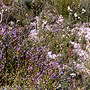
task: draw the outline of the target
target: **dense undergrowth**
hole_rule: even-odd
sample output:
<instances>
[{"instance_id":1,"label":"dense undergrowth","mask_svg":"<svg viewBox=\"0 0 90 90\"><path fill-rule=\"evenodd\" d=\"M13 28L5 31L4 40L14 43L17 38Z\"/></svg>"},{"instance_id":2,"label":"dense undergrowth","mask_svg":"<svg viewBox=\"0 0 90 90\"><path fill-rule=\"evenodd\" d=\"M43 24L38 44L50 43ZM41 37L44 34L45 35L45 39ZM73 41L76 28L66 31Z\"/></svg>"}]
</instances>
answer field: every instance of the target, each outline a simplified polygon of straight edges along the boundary
<instances>
[{"instance_id":1,"label":"dense undergrowth","mask_svg":"<svg viewBox=\"0 0 90 90\"><path fill-rule=\"evenodd\" d=\"M70 41L81 44L81 49L87 51L88 55L90 54L89 49L85 47L87 46L87 42L84 35L80 36L76 33L78 33L78 29L74 29L72 33L72 28L75 28L75 24L79 23L78 28L84 22L88 23L88 28L89 26L89 11L87 7L87 3L85 3L85 0L75 0L77 1L71 0L43 0L45 1L39 0L23 0L23 2L20 1L22 0L13 0L15 1L9 0L13 3L8 2L10 3L3 2L7 7L4 6L0 8L1 13L0 15L4 17L1 18L0 29L0 48L1 46L0 53L1 51L0 58L0 89L3 90L11 90L9 89L16 90L14 89L21 90L89 90L90 88L90 62L90 58L87 58L85 62L82 60L80 60L79 55L75 52L73 51L74 47L75 46L70 43ZM63 26L60 30L56 31L55 32L56 29L52 31L48 29L45 29L45 25L51 25L51 23L53 28L53 22L57 21L58 17L61 13L63 17ZM30 36L30 31L34 28L29 25L34 25L34 21L35 16L39 16L40 20L35 24L37 24L35 28L34 29L39 30L39 31L36 38ZM82 64L83 61L85 68L87 69L82 71L82 70L77 68L74 63L78 64ZM87 0L89 7L89 0ZM89 70L88 74L86 70L88 70ZM55 20L53 17L56 16ZM81 40L78 39L81 37ZM2 3L1 1L0 4Z\"/></svg>"}]
</instances>

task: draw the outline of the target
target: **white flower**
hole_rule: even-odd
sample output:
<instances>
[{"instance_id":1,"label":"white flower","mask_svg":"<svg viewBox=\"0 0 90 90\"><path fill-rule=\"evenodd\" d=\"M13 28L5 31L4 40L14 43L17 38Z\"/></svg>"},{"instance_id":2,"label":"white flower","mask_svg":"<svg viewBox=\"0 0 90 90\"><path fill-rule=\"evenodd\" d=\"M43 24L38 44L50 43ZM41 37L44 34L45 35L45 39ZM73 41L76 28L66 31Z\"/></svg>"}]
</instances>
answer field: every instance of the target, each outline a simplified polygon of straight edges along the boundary
<instances>
[{"instance_id":1,"label":"white flower","mask_svg":"<svg viewBox=\"0 0 90 90\"><path fill-rule=\"evenodd\" d=\"M81 19L79 16L78 19Z\"/></svg>"},{"instance_id":2,"label":"white flower","mask_svg":"<svg viewBox=\"0 0 90 90\"><path fill-rule=\"evenodd\" d=\"M4 10L7 11L7 8Z\"/></svg>"},{"instance_id":3,"label":"white flower","mask_svg":"<svg viewBox=\"0 0 90 90\"><path fill-rule=\"evenodd\" d=\"M52 53L50 50L48 53L49 58L55 59L56 58L56 54L51 55Z\"/></svg>"},{"instance_id":4,"label":"white flower","mask_svg":"<svg viewBox=\"0 0 90 90\"><path fill-rule=\"evenodd\" d=\"M81 38L79 38L79 41L81 41Z\"/></svg>"},{"instance_id":5,"label":"white flower","mask_svg":"<svg viewBox=\"0 0 90 90\"><path fill-rule=\"evenodd\" d=\"M2 18L3 16L1 12L0 14L0 19L1 17L0 24L2 22Z\"/></svg>"},{"instance_id":6,"label":"white flower","mask_svg":"<svg viewBox=\"0 0 90 90\"><path fill-rule=\"evenodd\" d=\"M4 9L2 9L2 14L4 11Z\"/></svg>"},{"instance_id":7,"label":"white flower","mask_svg":"<svg viewBox=\"0 0 90 90\"><path fill-rule=\"evenodd\" d=\"M48 56L51 58L52 58L52 54L51 56L52 52L50 52L52 51L48 52Z\"/></svg>"},{"instance_id":8,"label":"white flower","mask_svg":"<svg viewBox=\"0 0 90 90\"><path fill-rule=\"evenodd\" d=\"M69 5L67 10L72 12L73 10L70 9L70 7Z\"/></svg>"},{"instance_id":9,"label":"white flower","mask_svg":"<svg viewBox=\"0 0 90 90\"><path fill-rule=\"evenodd\" d=\"M61 14L58 18L58 20L56 22L59 24L61 24L63 21L64 20L62 15Z\"/></svg>"},{"instance_id":10,"label":"white flower","mask_svg":"<svg viewBox=\"0 0 90 90\"><path fill-rule=\"evenodd\" d=\"M61 58L62 55L60 53L56 56L60 56Z\"/></svg>"},{"instance_id":11,"label":"white flower","mask_svg":"<svg viewBox=\"0 0 90 90\"><path fill-rule=\"evenodd\" d=\"M80 44L76 43L74 43L74 48L81 48Z\"/></svg>"},{"instance_id":12,"label":"white flower","mask_svg":"<svg viewBox=\"0 0 90 90\"><path fill-rule=\"evenodd\" d=\"M73 35L75 33L70 33Z\"/></svg>"},{"instance_id":13,"label":"white flower","mask_svg":"<svg viewBox=\"0 0 90 90\"><path fill-rule=\"evenodd\" d=\"M13 29L11 28L13 27L8 27L9 30Z\"/></svg>"},{"instance_id":14,"label":"white flower","mask_svg":"<svg viewBox=\"0 0 90 90\"><path fill-rule=\"evenodd\" d=\"M84 13L83 11L82 13Z\"/></svg>"},{"instance_id":15,"label":"white flower","mask_svg":"<svg viewBox=\"0 0 90 90\"><path fill-rule=\"evenodd\" d=\"M42 28L47 24L47 21L43 21Z\"/></svg>"},{"instance_id":16,"label":"white flower","mask_svg":"<svg viewBox=\"0 0 90 90\"><path fill-rule=\"evenodd\" d=\"M70 42L73 46L75 42L70 41Z\"/></svg>"},{"instance_id":17,"label":"white flower","mask_svg":"<svg viewBox=\"0 0 90 90\"><path fill-rule=\"evenodd\" d=\"M69 5L67 10L69 11L70 10L70 6Z\"/></svg>"},{"instance_id":18,"label":"white flower","mask_svg":"<svg viewBox=\"0 0 90 90\"><path fill-rule=\"evenodd\" d=\"M75 77L77 75L74 73L69 74L73 77Z\"/></svg>"},{"instance_id":19,"label":"white flower","mask_svg":"<svg viewBox=\"0 0 90 90\"><path fill-rule=\"evenodd\" d=\"M52 55L49 55L49 58L52 58Z\"/></svg>"},{"instance_id":20,"label":"white flower","mask_svg":"<svg viewBox=\"0 0 90 90\"><path fill-rule=\"evenodd\" d=\"M74 16L77 17L77 14L75 12Z\"/></svg>"},{"instance_id":21,"label":"white flower","mask_svg":"<svg viewBox=\"0 0 90 90\"><path fill-rule=\"evenodd\" d=\"M84 54L85 54L83 50L80 50L79 54L78 52L79 56L84 56Z\"/></svg>"},{"instance_id":22,"label":"white flower","mask_svg":"<svg viewBox=\"0 0 90 90\"><path fill-rule=\"evenodd\" d=\"M84 9L82 9L82 13L85 13L87 11Z\"/></svg>"},{"instance_id":23,"label":"white flower","mask_svg":"<svg viewBox=\"0 0 90 90\"><path fill-rule=\"evenodd\" d=\"M17 24L19 21L21 20L17 20Z\"/></svg>"},{"instance_id":24,"label":"white flower","mask_svg":"<svg viewBox=\"0 0 90 90\"><path fill-rule=\"evenodd\" d=\"M2 32L3 34L4 30L2 27Z\"/></svg>"},{"instance_id":25,"label":"white flower","mask_svg":"<svg viewBox=\"0 0 90 90\"><path fill-rule=\"evenodd\" d=\"M65 37L64 33L62 36Z\"/></svg>"},{"instance_id":26,"label":"white flower","mask_svg":"<svg viewBox=\"0 0 90 90\"><path fill-rule=\"evenodd\" d=\"M14 24L14 22L12 21L10 23L12 27Z\"/></svg>"},{"instance_id":27,"label":"white flower","mask_svg":"<svg viewBox=\"0 0 90 90\"><path fill-rule=\"evenodd\" d=\"M64 19L59 19L58 22L62 22L63 20Z\"/></svg>"},{"instance_id":28,"label":"white flower","mask_svg":"<svg viewBox=\"0 0 90 90\"><path fill-rule=\"evenodd\" d=\"M26 15L27 16L28 16L27 12Z\"/></svg>"},{"instance_id":29,"label":"white flower","mask_svg":"<svg viewBox=\"0 0 90 90\"><path fill-rule=\"evenodd\" d=\"M86 48L86 50L88 50L90 54L90 45L87 45Z\"/></svg>"},{"instance_id":30,"label":"white flower","mask_svg":"<svg viewBox=\"0 0 90 90\"><path fill-rule=\"evenodd\" d=\"M86 10L84 9L82 9L82 12L86 12Z\"/></svg>"},{"instance_id":31,"label":"white flower","mask_svg":"<svg viewBox=\"0 0 90 90\"><path fill-rule=\"evenodd\" d=\"M52 54L51 50L49 53L48 51L48 55L51 55Z\"/></svg>"},{"instance_id":32,"label":"white flower","mask_svg":"<svg viewBox=\"0 0 90 90\"><path fill-rule=\"evenodd\" d=\"M86 35L85 37L87 40L88 36L88 35Z\"/></svg>"},{"instance_id":33,"label":"white flower","mask_svg":"<svg viewBox=\"0 0 90 90\"><path fill-rule=\"evenodd\" d=\"M38 33L38 30L37 32L35 28L34 30L31 30L29 36L30 38L34 38L38 39L38 35L37 37Z\"/></svg>"},{"instance_id":34,"label":"white flower","mask_svg":"<svg viewBox=\"0 0 90 90\"><path fill-rule=\"evenodd\" d=\"M36 29L32 30L29 32L33 34L34 33L36 33Z\"/></svg>"},{"instance_id":35,"label":"white flower","mask_svg":"<svg viewBox=\"0 0 90 90\"><path fill-rule=\"evenodd\" d=\"M72 15L71 11L69 14L70 15Z\"/></svg>"},{"instance_id":36,"label":"white flower","mask_svg":"<svg viewBox=\"0 0 90 90\"><path fill-rule=\"evenodd\" d=\"M58 90L61 86L61 85L60 83L59 86L57 88Z\"/></svg>"},{"instance_id":37,"label":"white flower","mask_svg":"<svg viewBox=\"0 0 90 90\"><path fill-rule=\"evenodd\" d=\"M71 13L73 10L70 9Z\"/></svg>"},{"instance_id":38,"label":"white flower","mask_svg":"<svg viewBox=\"0 0 90 90\"><path fill-rule=\"evenodd\" d=\"M52 57L54 60L56 58L56 54L53 54Z\"/></svg>"},{"instance_id":39,"label":"white flower","mask_svg":"<svg viewBox=\"0 0 90 90\"><path fill-rule=\"evenodd\" d=\"M37 39L38 39L37 34L39 33L34 33L30 34L33 39L33 37Z\"/></svg>"}]
</instances>

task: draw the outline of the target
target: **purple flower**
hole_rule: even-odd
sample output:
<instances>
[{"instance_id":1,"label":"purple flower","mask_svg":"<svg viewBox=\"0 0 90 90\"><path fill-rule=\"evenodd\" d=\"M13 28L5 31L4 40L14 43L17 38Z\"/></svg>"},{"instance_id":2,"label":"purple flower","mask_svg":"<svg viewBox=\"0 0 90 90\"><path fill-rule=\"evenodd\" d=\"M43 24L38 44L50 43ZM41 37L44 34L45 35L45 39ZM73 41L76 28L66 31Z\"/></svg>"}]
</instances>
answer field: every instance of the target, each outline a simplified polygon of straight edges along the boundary
<instances>
[{"instance_id":1,"label":"purple flower","mask_svg":"<svg viewBox=\"0 0 90 90\"><path fill-rule=\"evenodd\" d=\"M35 87L32 88L35 89Z\"/></svg>"},{"instance_id":2,"label":"purple flower","mask_svg":"<svg viewBox=\"0 0 90 90\"><path fill-rule=\"evenodd\" d=\"M38 50L39 48L40 47L35 48Z\"/></svg>"},{"instance_id":3,"label":"purple flower","mask_svg":"<svg viewBox=\"0 0 90 90\"><path fill-rule=\"evenodd\" d=\"M49 78L53 79L55 78L51 77Z\"/></svg>"},{"instance_id":4,"label":"purple flower","mask_svg":"<svg viewBox=\"0 0 90 90\"><path fill-rule=\"evenodd\" d=\"M4 67L4 65L0 64L2 65L2 70Z\"/></svg>"},{"instance_id":5,"label":"purple flower","mask_svg":"<svg viewBox=\"0 0 90 90\"><path fill-rule=\"evenodd\" d=\"M6 87L4 87L4 90L6 90Z\"/></svg>"},{"instance_id":6,"label":"purple flower","mask_svg":"<svg viewBox=\"0 0 90 90\"><path fill-rule=\"evenodd\" d=\"M43 57L43 53L42 55L39 57Z\"/></svg>"},{"instance_id":7,"label":"purple flower","mask_svg":"<svg viewBox=\"0 0 90 90\"><path fill-rule=\"evenodd\" d=\"M31 69L33 69L32 65L29 69L33 70Z\"/></svg>"},{"instance_id":8,"label":"purple flower","mask_svg":"<svg viewBox=\"0 0 90 90\"><path fill-rule=\"evenodd\" d=\"M30 78L27 79L30 80Z\"/></svg>"},{"instance_id":9,"label":"purple flower","mask_svg":"<svg viewBox=\"0 0 90 90\"><path fill-rule=\"evenodd\" d=\"M42 60L42 58L39 58L39 60Z\"/></svg>"},{"instance_id":10,"label":"purple flower","mask_svg":"<svg viewBox=\"0 0 90 90\"><path fill-rule=\"evenodd\" d=\"M23 82L25 80L23 77Z\"/></svg>"},{"instance_id":11,"label":"purple flower","mask_svg":"<svg viewBox=\"0 0 90 90\"><path fill-rule=\"evenodd\" d=\"M36 39L34 39L34 42L36 42Z\"/></svg>"},{"instance_id":12,"label":"purple flower","mask_svg":"<svg viewBox=\"0 0 90 90\"><path fill-rule=\"evenodd\" d=\"M55 76L56 79L58 76Z\"/></svg>"},{"instance_id":13,"label":"purple flower","mask_svg":"<svg viewBox=\"0 0 90 90\"><path fill-rule=\"evenodd\" d=\"M46 46L49 47L49 45Z\"/></svg>"},{"instance_id":14,"label":"purple flower","mask_svg":"<svg viewBox=\"0 0 90 90\"><path fill-rule=\"evenodd\" d=\"M2 55L0 53L0 58L2 58Z\"/></svg>"},{"instance_id":15,"label":"purple flower","mask_svg":"<svg viewBox=\"0 0 90 90\"><path fill-rule=\"evenodd\" d=\"M55 76L54 72L52 75Z\"/></svg>"},{"instance_id":16,"label":"purple flower","mask_svg":"<svg viewBox=\"0 0 90 90\"><path fill-rule=\"evenodd\" d=\"M29 60L34 60L34 57L33 57Z\"/></svg>"},{"instance_id":17,"label":"purple flower","mask_svg":"<svg viewBox=\"0 0 90 90\"><path fill-rule=\"evenodd\" d=\"M37 73L38 76L40 73Z\"/></svg>"},{"instance_id":18,"label":"purple flower","mask_svg":"<svg viewBox=\"0 0 90 90\"><path fill-rule=\"evenodd\" d=\"M19 43L18 46L21 46Z\"/></svg>"},{"instance_id":19,"label":"purple flower","mask_svg":"<svg viewBox=\"0 0 90 90\"><path fill-rule=\"evenodd\" d=\"M27 75L25 76L29 76L31 75Z\"/></svg>"},{"instance_id":20,"label":"purple flower","mask_svg":"<svg viewBox=\"0 0 90 90\"><path fill-rule=\"evenodd\" d=\"M26 57L27 58L28 58L27 54Z\"/></svg>"},{"instance_id":21,"label":"purple flower","mask_svg":"<svg viewBox=\"0 0 90 90\"><path fill-rule=\"evenodd\" d=\"M18 46L16 50L20 50L20 46L19 48Z\"/></svg>"},{"instance_id":22,"label":"purple flower","mask_svg":"<svg viewBox=\"0 0 90 90\"><path fill-rule=\"evenodd\" d=\"M34 56L37 58L38 58L38 56Z\"/></svg>"},{"instance_id":23,"label":"purple flower","mask_svg":"<svg viewBox=\"0 0 90 90\"><path fill-rule=\"evenodd\" d=\"M11 77L11 75L8 76Z\"/></svg>"},{"instance_id":24,"label":"purple flower","mask_svg":"<svg viewBox=\"0 0 90 90\"><path fill-rule=\"evenodd\" d=\"M44 49L44 47L41 47L41 49Z\"/></svg>"}]
</instances>

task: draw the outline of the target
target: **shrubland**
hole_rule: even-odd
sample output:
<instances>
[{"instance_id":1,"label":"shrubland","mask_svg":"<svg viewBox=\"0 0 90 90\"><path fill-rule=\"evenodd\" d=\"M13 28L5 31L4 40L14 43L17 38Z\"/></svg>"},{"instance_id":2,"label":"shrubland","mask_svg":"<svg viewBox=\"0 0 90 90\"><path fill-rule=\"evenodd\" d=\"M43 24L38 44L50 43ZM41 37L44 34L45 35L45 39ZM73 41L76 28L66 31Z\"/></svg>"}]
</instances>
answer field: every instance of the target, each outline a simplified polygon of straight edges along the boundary
<instances>
[{"instance_id":1,"label":"shrubland","mask_svg":"<svg viewBox=\"0 0 90 90\"><path fill-rule=\"evenodd\" d=\"M0 66L1 70L0 75L1 82L0 83L0 87L2 90L4 89L8 90L10 89L33 90L33 89L38 90L44 89L47 90L57 90L61 89L61 90L65 89L70 90L75 90L84 89L89 90L90 83L90 57L87 58L86 61L83 61L83 56L80 60L78 53L73 51L75 49L75 44L73 45L69 42L71 41L80 44L82 50L88 51L87 52L89 57L89 49L86 50L87 42L84 35L79 36L78 33L78 29L72 29L75 28L75 24L79 23L78 28L83 22L88 23L88 28L89 26L89 0L85 1L85 0L36 0L17 0L13 1L14 5L11 4L12 0L11 1L7 3L3 0L2 0L3 2L7 7L3 6L0 10L2 12L3 16L2 21L0 24L0 44L1 42L0 48L1 46L0 53L1 51L0 60ZM30 36L30 31L32 31L31 24L32 23L36 20L35 18L37 15L40 19L39 21L34 24L39 24L34 29L39 31L36 38ZM53 27L54 24L58 19L61 14L63 18L63 26L60 30L56 31L56 27ZM79 66L80 64L85 66L84 70L81 69L75 66ZM48 28L46 29L47 24L48 25L52 25L53 29ZM78 47L80 51L79 44L77 47ZM78 39L81 37L81 40ZM54 19L52 18L55 17ZM14 24L11 23L13 22Z\"/></svg>"}]
</instances>

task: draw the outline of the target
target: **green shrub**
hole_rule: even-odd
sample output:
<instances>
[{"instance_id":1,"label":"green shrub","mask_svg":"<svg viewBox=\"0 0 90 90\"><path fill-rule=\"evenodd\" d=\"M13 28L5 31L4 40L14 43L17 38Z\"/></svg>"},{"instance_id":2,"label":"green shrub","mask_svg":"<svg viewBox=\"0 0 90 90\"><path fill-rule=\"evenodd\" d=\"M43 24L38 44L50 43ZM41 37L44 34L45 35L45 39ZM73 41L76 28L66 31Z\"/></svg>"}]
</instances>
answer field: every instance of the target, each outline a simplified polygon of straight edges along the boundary
<instances>
[{"instance_id":1,"label":"green shrub","mask_svg":"<svg viewBox=\"0 0 90 90\"><path fill-rule=\"evenodd\" d=\"M89 22L90 12L90 7L89 9L90 5L89 2L90 4L90 0L52 0L53 5L55 8L58 14L62 14L63 16L66 20L65 19L66 23L68 20L68 23L72 25L73 24L77 23L78 22ZM69 6L69 11L68 9Z\"/></svg>"},{"instance_id":2,"label":"green shrub","mask_svg":"<svg viewBox=\"0 0 90 90\"><path fill-rule=\"evenodd\" d=\"M42 10L44 3L44 1L40 0L32 0L34 1L30 0L23 0L23 6L27 7L26 8L26 9L31 10L32 10L32 11L34 15L34 16L39 14Z\"/></svg>"}]
</instances>

